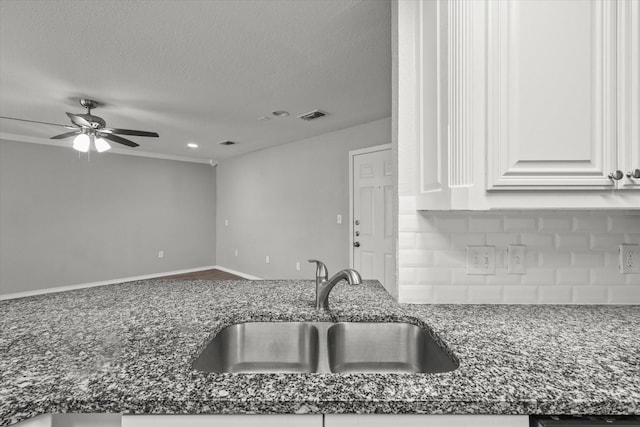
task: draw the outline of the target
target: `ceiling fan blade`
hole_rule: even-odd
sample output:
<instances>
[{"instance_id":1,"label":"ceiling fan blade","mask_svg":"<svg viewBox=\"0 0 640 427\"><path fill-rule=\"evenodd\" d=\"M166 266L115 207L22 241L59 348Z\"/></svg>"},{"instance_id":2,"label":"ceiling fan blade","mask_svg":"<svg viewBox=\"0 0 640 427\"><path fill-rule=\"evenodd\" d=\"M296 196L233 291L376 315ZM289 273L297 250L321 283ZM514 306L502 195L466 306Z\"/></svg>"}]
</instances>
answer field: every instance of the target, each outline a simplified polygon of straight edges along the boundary
<instances>
[{"instance_id":1,"label":"ceiling fan blade","mask_svg":"<svg viewBox=\"0 0 640 427\"><path fill-rule=\"evenodd\" d=\"M57 124L53 123L38 121L24 119L9 117L4 116L0 116L0 118L5 119L20 121L43 124L57 126L69 128L71 127L68 125Z\"/></svg>"},{"instance_id":2,"label":"ceiling fan blade","mask_svg":"<svg viewBox=\"0 0 640 427\"><path fill-rule=\"evenodd\" d=\"M77 135L81 133L81 130L76 130L78 131L69 132L54 136L49 139L62 139L70 137Z\"/></svg>"},{"instance_id":3,"label":"ceiling fan blade","mask_svg":"<svg viewBox=\"0 0 640 427\"><path fill-rule=\"evenodd\" d=\"M90 122L80 115L70 113L66 112L67 115L74 124L78 126L91 128L92 127Z\"/></svg>"},{"instance_id":4,"label":"ceiling fan blade","mask_svg":"<svg viewBox=\"0 0 640 427\"><path fill-rule=\"evenodd\" d=\"M137 147L140 145L136 143L121 137L114 135L105 133L100 135L102 138L121 144L131 147Z\"/></svg>"},{"instance_id":5,"label":"ceiling fan blade","mask_svg":"<svg viewBox=\"0 0 640 427\"><path fill-rule=\"evenodd\" d=\"M138 136L151 137L159 137L159 134L155 132L151 132L134 130L123 129L113 128L104 128L99 131L113 134L126 135Z\"/></svg>"}]
</instances>

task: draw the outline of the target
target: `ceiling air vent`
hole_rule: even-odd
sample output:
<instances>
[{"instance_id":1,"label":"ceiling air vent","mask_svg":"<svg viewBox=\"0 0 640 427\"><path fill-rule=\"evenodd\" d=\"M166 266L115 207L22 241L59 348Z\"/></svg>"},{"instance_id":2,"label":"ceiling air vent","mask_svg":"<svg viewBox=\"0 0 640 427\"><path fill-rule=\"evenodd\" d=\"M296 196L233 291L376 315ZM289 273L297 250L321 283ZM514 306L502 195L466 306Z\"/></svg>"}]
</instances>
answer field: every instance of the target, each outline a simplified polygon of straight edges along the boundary
<instances>
[{"instance_id":1,"label":"ceiling air vent","mask_svg":"<svg viewBox=\"0 0 640 427\"><path fill-rule=\"evenodd\" d=\"M298 116L298 118L308 121L312 120L328 115L328 113L321 110L316 109L316 110L310 112L302 115Z\"/></svg>"},{"instance_id":2,"label":"ceiling air vent","mask_svg":"<svg viewBox=\"0 0 640 427\"><path fill-rule=\"evenodd\" d=\"M237 144L238 143L233 141L227 140L217 143L220 145L223 145L228 146Z\"/></svg>"}]
</instances>

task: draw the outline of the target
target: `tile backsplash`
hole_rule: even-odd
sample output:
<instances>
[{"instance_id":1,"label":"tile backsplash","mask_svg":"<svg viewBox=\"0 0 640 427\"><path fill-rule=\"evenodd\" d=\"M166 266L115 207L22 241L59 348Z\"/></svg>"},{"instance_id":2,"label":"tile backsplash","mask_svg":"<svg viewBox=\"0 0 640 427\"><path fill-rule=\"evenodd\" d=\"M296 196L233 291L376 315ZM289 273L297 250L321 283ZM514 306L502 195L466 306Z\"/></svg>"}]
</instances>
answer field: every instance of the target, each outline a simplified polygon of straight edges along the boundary
<instances>
[{"instance_id":1,"label":"tile backsplash","mask_svg":"<svg viewBox=\"0 0 640 427\"><path fill-rule=\"evenodd\" d=\"M530 211L478 212L428 212L415 210L415 197L401 196L399 200L398 237L399 301L404 302L427 303L515 303L582 304L640 304L640 274L621 274L618 269L620 244L640 244L640 212L561 211L557 212ZM496 246L496 275L468 275L466 269L466 246ZM507 273L507 245L526 245L525 275Z\"/></svg>"}]
</instances>

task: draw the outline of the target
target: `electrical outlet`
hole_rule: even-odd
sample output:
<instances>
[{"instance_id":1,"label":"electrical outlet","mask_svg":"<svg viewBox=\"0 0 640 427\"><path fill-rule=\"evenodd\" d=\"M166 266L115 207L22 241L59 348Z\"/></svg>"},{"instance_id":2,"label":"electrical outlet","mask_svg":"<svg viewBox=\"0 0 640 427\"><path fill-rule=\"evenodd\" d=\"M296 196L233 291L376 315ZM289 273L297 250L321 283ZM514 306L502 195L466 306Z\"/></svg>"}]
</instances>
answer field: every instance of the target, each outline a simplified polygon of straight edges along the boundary
<instances>
[{"instance_id":1,"label":"electrical outlet","mask_svg":"<svg viewBox=\"0 0 640 427\"><path fill-rule=\"evenodd\" d=\"M265 263L268 264L270 263L270 257L267 255L265 259Z\"/></svg>"},{"instance_id":2,"label":"electrical outlet","mask_svg":"<svg viewBox=\"0 0 640 427\"><path fill-rule=\"evenodd\" d=\"M238 251L239 250L235 249L235 254L236 258L238 255Z\"/></svg>"},{"instance_id":3,"label":"electrical outlet","mask_svg":"<svg viewBox=\"0 0 640 427\"><path fill-rule=\"evenodd\" d=\"M496 268L496 253L495 246L466 246L466 258L467 262L466 266L467 274L488 275L494 275Z\"/></svg>"},{"instance_id":4,"label":"electrical outlet","mask_svg":"<svg viewBox=\"0 0 640 427\"><path fill-rule=\"evenodd\" d=\"M164 258L164 251L162 250L161 249L158 253L158 258Z\"/></svg>"},{"instance_id":5,"label":"electrical outlet","mask_svg":"<svg viewBox=\"0 0 640 427\"><path fill-rule=\"evenodd\" d=\"M225 226L228 226L229 224L229 220L227 219L225 219Z\"/></svg>"},{"instance_id":6,"label":"electrical outlet","mask_svg":"<svg viewBox=\"0 0 640 427\"><path fill-rule=\"evenodd\" d=\"M337 224L342 224L342 216L341 214L337 214Z\"/></svg>"},{"instance_id":7,"label":"electrical outlet","mask_svg":"<svg viewBox=\"0 0 640 427\"><path fill-rule=\"evenodd\" d=\"M508 273L513 274L526 274L526 245L508 245L508 260L507 269Z\"/></svg>"},{"instance_id":8,"label":"electrical outlet","mask_svg":"<svg viewBox=\"0 0 640 427\"><path fill-rule=\"evenodd\" d=\"M619 271L624 274L635 273L640 273L640 245L636 244L621 244L619 247Z\"/></svg>"},{"instance_id":9,"label":"electrical outlet","mask_svg":"<svg viewBox=\"0 0 640 427\"><path fill-rule=\"evenodd\" d=\"M301 266L300 262L296 262L296 270L299 271L300 271L301 267Z\"/></svg>"}]
</instances>

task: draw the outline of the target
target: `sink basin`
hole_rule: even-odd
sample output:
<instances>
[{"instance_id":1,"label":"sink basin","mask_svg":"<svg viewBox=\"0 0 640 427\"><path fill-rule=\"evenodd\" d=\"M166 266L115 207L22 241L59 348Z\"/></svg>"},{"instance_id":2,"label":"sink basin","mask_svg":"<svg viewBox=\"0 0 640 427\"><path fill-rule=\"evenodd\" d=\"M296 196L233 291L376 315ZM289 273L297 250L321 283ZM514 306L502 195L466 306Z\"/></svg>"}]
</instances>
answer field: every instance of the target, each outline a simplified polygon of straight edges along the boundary
<instances>
[{"instance_id":1,"label":"sink basin","mask_svg":"<svg viewBox=\"0 0 640 427\"><path fill-rule=\"evenodd\" d=\"M408 323L350 323L306 322L253 322L233 325L221 330L198 356L191 366L195 369L207 372L232 373L435 373L455 370L458 364L431 336L426 330Z\"/></svg>"},{"instance_id":2,"label":"sink basin","mask_svg":"<svg viewBox=\"0 0 640 427\"><path fill-rule=\"evenodd\" d=\"M255 322L232 325L222 330L201 353L191 366L195 369L208 372L251 373L309 373L317 371L318 359L318 330L313 324L305 322Z\"/></svg>"},{"instance_id":3,"label":"sink basin","mask_svg":"<svg viewBox=\"0 0 640 427\"><path fill-rule=\"evenodd\" d=\"M434 373L450 371L457 368L457 364L433 339L425 330L415 325L404 323L339 323L330 327L327 335L329 364L331 372L342 373Z\"/></svg>"}]
</instances>

